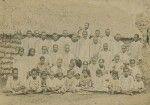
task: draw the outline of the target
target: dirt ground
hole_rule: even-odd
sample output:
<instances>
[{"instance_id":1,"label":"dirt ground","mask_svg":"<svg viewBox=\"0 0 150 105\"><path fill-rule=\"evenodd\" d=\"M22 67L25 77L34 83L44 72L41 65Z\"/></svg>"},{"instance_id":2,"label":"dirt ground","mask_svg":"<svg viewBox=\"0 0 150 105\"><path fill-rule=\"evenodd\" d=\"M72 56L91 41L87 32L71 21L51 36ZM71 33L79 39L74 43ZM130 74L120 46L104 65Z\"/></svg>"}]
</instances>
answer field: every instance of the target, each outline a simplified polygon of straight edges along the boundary
<instances>
[{"instance_id":1,"label":"dirt ground","mask_svg":"<svg viewBox=\"0 0 150 105\"><path fill-rule=\"evenodd\" d=\"M80 94L76 93L72 94L70 93L68 93L63 95L57 94L46 95L38 94L27 95L13 96L6 96L2 94L0 96L0 105L63 105L61 104L66 105L150 105L150 93L141 94L133 96L123 95L112 95L97 93Z\"/></svg>"}]
</instances>

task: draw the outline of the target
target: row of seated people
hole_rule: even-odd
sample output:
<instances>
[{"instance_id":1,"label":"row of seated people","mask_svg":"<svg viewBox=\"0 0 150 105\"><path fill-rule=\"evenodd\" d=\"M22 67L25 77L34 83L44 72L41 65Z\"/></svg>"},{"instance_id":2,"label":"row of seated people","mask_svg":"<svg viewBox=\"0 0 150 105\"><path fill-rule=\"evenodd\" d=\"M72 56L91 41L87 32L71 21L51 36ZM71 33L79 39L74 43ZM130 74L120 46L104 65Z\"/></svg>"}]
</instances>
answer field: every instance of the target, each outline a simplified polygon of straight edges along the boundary
<instances>
[{"instance_id":1,"label":"row of seated people","mask_svg":"<svg viewBox=\"0 0 150 105\"><path fill-rule=\"evenodd\" d=\"M105 61L104 59L100 59L98 60L98 64L96 67L95 62L95 57L89 65L89 62L85 61L83 61L82 66L80 69L75 65L75 60L71 60L69 67L69 68L64 71L62 69L62 59L58 59L57 64L57 68L55 67L50 68L52 69L44 69L40 68L40 65L28 72L28 74L25 80L24 81L18 76L19 72L18 68L14 68L11 75L8 78L6 86L4 89L4 92L7 92L15 94L19 94L38 93L63 93L63 94L67 92L79 92L79 93L84 91L89 92L87 91L93 92L97 91L109 93L114 94L120 93L124 94L133 95L133 94L145 92L144 81L144 79L142 73L137 67L138 66L135 61L134 59L130 59L130 63L128 64L124 64L118 68L117 67L119 56L116 56L114 60L115 65L111 65L113 66L109 70L105 68ZM43 63L45 57L41 57L41 62L39 63ZM91 68L94 64L95 69Z\"/></svg>"}]
</instances>

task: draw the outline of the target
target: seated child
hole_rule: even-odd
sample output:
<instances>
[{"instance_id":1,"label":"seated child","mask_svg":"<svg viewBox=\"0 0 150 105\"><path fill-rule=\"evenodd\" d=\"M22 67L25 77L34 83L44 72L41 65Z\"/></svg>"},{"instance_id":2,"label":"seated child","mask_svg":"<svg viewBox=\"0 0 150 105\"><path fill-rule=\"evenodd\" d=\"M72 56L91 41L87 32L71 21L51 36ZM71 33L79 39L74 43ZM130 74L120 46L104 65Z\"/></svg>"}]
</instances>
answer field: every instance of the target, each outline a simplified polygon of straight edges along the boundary
<instances>
[{"instance_id":1,"label":"seated child","mask_svg":"<svg viewBox=\"0 0 150 105\"><path fill-rule=\"evenodd\" d=\"M120 81L121 93L129 95L133 95L132 92L133 92L133 88L134 80L132 76L131 77L129 68L124 67L123 70L123 75L121 75L119 79Z\"/></svg>"},{"instance_id":2,"label":"seated child","mask_svg":"<svg viewBox=\"0 0 150 105\"><path fill-rule=\"evenodd\" d=\"M137 93L141 93L146 91L144 85L144 84L142 80L142 78L140 74L137 74L136 77L134 84L134 91Z\"/></svg>"},{"instance_id":3,"label":"seated child","mask_svg":"<svg viewBox=\"0 0 150 105\"><path fill-rule=\"evenodd\" d=\"M109 93L111 92L111 82L112 78L109 72L107 71L105 71L103 75L103 91Z\"/></svg>"},{"instance_id":4,"label":"seated child","mask_svg":"<svg viewBox=\"0 0 150 105\"><path fill-rule=\"evenodd\" d=\"M4 92L8 93L19 94L25 94L25 87L19 79L18 76L18 69L16 68L15 67L12 71L12 76L9 76L7 80L6 86L4 90Z\"/></svg>"},{"instance_id":5,"label":"seated child","mask_svg":"<svg viewBox=\"0 0 150 105\"><path fill-rule=\"evenodd\" d=\"M112 74L111 87L111 92L112 94L119 93L121 89L120 86L119 77L118 76L118 72L116 71L112 71L112 73L110 74Z\"/></svg>"},{"instance_id":6,"label":"seated child","mask_svg":"<svg viewBox=\"0 0 150 105\"><path fill-rule=\"evenodd\" d=\"M48 75L46 71L42 71L41 74L41 86L42 92L47 92L47 84L46 83L47 79L47 75Z\"/></svg>"},{"instance_id":7,"label":"seated child","mask_svg":"<svg viewBox=\"0 0 150 105\"><path fill-rule=\"evenodd\" d=\"M55 77L54 73L51 72L48 77L46 81L47 89L49 92L53 92L58 90L59 88L60 87L56 87L57 79Z\"/></svg>"},{"instance_id":8,"label":"seated child","mask_svg":"<svg viewBox=\"0 0 150 105\"><path fill-rule=\"evenodd\" d=\"M83 70L82 73L81 77L80 86L84 89L86 89L92 86L92 82L90 74L90 71L88 70Z\"/></svg>"},{"instance_id":9,"label":"seated child","mask_svg":"<svg viewBox=\"0 0 150 105\"><path fill-rule=\"evenodd\" d=\"M96 72L96 76L93 82L94 91L103 91L103 75L101 70L97 70Z\"/></svg>"},{"instance_id":10,"label":"seated child","mask_svg":"<svg viewBox=\"0 0 150 105\"><path fill-rule=\"evenodd\" d=\"M77 92L78 91L81 89L80 84L80 74L78 73L74 75L75 77L75 84L74 82L75 86Z\"/></svg>"},{"instance_id":11,"label":"seated child","mask_svg":"<svg viewBox=\"0 0 150 105\"><path fill-rule=\"evenodd\" d=\"M65 82L65 86L66 92L75 92L76 91L76 87L74 75L74 72L70 70L71 71L67 71L67 76Z\"/></svg>"},{"instance_id":12,"label":"seated child","mask_svg":"<svg viewBox=\"0 0 150 105\"><path fill-rule=\"evenodd\" d=\"M27 92L32 93L37 93L42 92L41 83L41 78L38 76L37 69L32 69L31 72L31 76L28 78L27 83Z\"/></svg>"},{"instance_id":13,"label":"seated child","mask_svg":"<svg viewBox=\"0 0 150 105\"><path fill-rule=\"evenodd\" d=\"M56 74L57 79L56 80L56 85L57 89L56 93L65 93L65 81L63 73L60 72Z\"/></svg>"}]
</instances>

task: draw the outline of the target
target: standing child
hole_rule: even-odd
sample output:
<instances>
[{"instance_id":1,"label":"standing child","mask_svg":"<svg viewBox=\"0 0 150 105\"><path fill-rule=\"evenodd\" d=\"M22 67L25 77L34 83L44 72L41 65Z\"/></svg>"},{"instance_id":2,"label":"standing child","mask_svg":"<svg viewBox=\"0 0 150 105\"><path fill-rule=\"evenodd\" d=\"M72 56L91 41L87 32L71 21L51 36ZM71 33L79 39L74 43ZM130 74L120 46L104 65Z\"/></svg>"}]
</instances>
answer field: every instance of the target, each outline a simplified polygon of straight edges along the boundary
<instances>
[{"instance_id":1,"label":"standing child","mask_svg":"<svg viewBox=\"0 0 150 105\"><path fill-rule=\"evenodd\" d=\"M120 87L120 83L118 75L118 72L116 71L114 71L111 73L112 75L111 88L111 93L114 94L119 93L121 89Z\"/></svg>"}]
</instances>

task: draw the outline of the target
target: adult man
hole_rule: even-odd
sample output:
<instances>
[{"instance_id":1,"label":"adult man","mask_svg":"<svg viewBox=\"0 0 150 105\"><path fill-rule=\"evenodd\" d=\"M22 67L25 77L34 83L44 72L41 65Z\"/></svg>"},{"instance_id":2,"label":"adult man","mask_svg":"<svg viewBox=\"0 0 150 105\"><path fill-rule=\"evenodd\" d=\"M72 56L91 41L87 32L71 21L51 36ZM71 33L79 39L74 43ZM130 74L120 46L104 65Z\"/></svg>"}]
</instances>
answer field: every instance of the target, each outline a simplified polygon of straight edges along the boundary
<instances>
[{"instance_id":1,"label":"adult man","mask_svg":"<svg viewBox=\"0 0 150 105\"><path fill-rule=\"evenodd\" d=\"M67 43L64 47L63 55L62 58L63 56L64 66L68 67L71 59L74 59L74 57L70 50L70 45L68 44Z\"/></svg>"},{"instance_id":2,"label":"adult man","mask_svg":"<svg viewBox=\"0 0 150 105\"><path fill-rule=\"evenodd\" d=\"M85 23L84 26L83 30L81 27L78 31L79 36L83 37L82 36L83 31L87 31L88 38L89 37L91 36L91 32L89 28L89 23Z\"/></svg>"},{"instance_id":3,"label":"adult man","mask_svg":"<svg viewBox=\"0 0 150 105\"><path fill-rule=\"evenodd\" d=\"M36 43L36 39L35 41L32 35L32 31L30 30L28 30L26 34L27 36L27 37L23 39L21 43L22 43L22 45L25 50L25 55L27 55L30 48L35 48L36 46L35 47Z\"/></svg>"},{"instance_id":4,"label":"adult man","mask_svg":"<svg viewBox=\"0 0 150 105\"><path fill-rule=\"evenodd\" d=\"M106 69L108 69L111 62L112 62L113 56L111 52L108 48L108 43L104 43L103 46L103 50L99 53L99 57L100 59L104 59L106 67Z\"/></svg>"},{"instance_id":5,"label":"adult man","mask_svg":"<svg viewBox=\"0 0 150 105\"><path fill-rule=\"evenodd\" d=\"M112 49L112 45L114 41L114 38L111 36L110 29L106 29L105 32L105 36L103 37L101 41L103 46L104 43L108 43L109 49L111 50Z\"/></svg>"},{"instance_id":6,"label":"adult man","mask_svg":"<svg viewBox=\"0 0 150 105\"><path fill-rule=\"evenodd\" d=\"M127 63L129 63L129 60L130 58L127 51L127 47L124 45L122 45L121 48L121 53L119 53L120 59L120 61L126 64Z\"/></svg>"},{"instance_id":7,"label":"adult man","mask_svg":"<svg viewBox=\"0 0 150 105\"><path fill-rule=\"evenodd\" d=\"M58 44L54 44L52 50L52 57L51 55L52 59L52 64L55 65L56 65L56 63L57 59L62 57L60 53Z\"/></svg>"},{"instance_id":8,"label":"adult man","mask_svg":"<svg viewBox=\"0 0 150 105\"><path fill-rule=\"evenodd\" d=\"M79 56L79 40L77 34L74 34L71 39L72 41L70 45L71 45L71 52L74 56L76 58L80 57Z\"/></svg>"},{"instance_id":9,"label":"adult man","mask_svg":"<svg viewBox=\"0 0 150 105\"><path fill-rule=\"evenodd\" d=\"M51 70L54 74L63 73L65 76L67 74L67 70L63 67L63 59L59 58L58 58L55 66L52 67Z\"/></svg>"},{"instance_id":10,"label":"adult man","mask_svg":"<svg viewBox=\"0 0 150 105\"><path fill-rule=\"evenodd\" d=\"M113 54L115 55L121 52L121 47L124 43L121 41L120 40L120 36L121 38L120 34L115 34L117 35L113 38L115 39L113 43L112 44L112 49L111 49Z\"/></svg>"},{"instance_id":11,"label":"adult man","mask_svg":"<svg viewBox=\"0 0 150 105\"><path fill-rule=\"evenodd\" d=\"M94 36L91 41L92 41L90 45L90 58L95 57L93 56L98 56L99 52L101 48L101 43L99 41L97 36Z\"/></svg>"},{"instance_id":12,"label":"adult man","mask_svg":"<svg viewBox=\"0 0 150 105\"><path fill-rule=\"evenodd\" d=\"M81 40L80 38L79 47L79 59L83 60L81 61L85 60L89 60L90 58L90 40L88 36L88 32L87 31L83 31L82 36Z\"/></svg>"},{"instance_id":13,"label":"adult man","mask_svg":"<svg viewBox=\"0 0 150 105\"><path fill-rule=\"evenodd\" d=\"M38 42L36 42L37 47L36 45L37 52L38 54L42 53L42 47L45 46L47 47L49 53L50 47L51 49L51 44L50 40L47 40L47 35L44 31L43 33L42 31L41 38Z\"/></svg>"}]
</instances>

